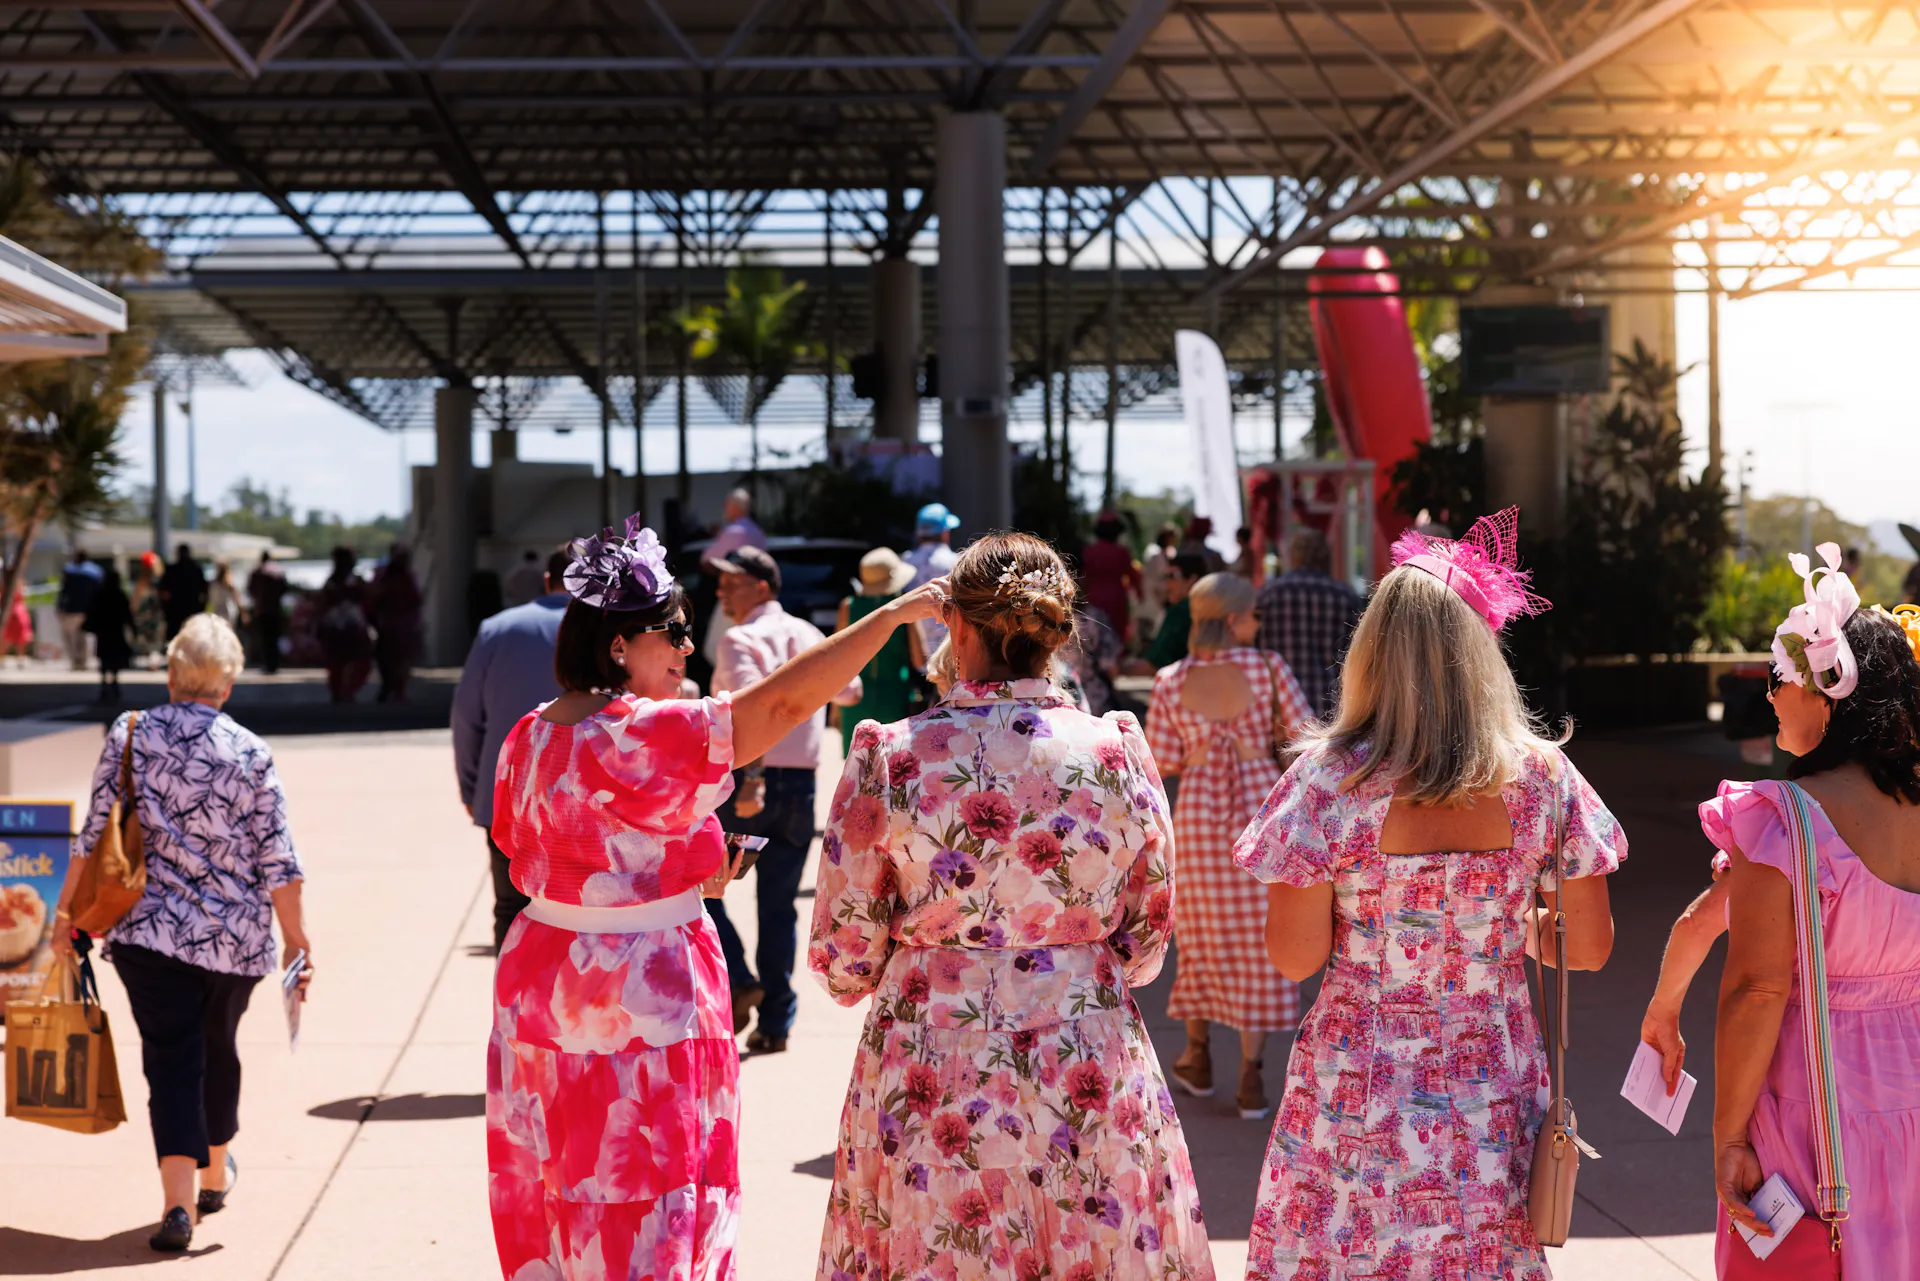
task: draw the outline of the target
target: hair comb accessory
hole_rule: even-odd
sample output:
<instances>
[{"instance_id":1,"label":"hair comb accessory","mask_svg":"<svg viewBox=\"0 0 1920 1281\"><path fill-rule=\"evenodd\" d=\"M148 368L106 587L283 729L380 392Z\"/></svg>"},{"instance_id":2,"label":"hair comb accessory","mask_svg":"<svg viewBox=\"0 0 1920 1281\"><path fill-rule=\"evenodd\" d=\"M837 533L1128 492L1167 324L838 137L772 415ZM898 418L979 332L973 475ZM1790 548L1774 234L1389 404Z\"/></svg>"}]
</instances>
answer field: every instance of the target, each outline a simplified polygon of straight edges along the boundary
<instances>
[{"instance_id":1,"label":"hair comb accessory","mask_svg":"<svg viewBox=\"0 0 1920 1281\"><path fill-rule=\"evenodd\" d=\"M1022 607L1030 609L1035 596L1048 595L1064 599L1073 591L1071 580L1058 566L1049 565L1022 573L1009 566L999 577L996 595L1009 599L1018 608Z\"/></svg>"},{"instance_id":2,"label":"hair comb accessory","mask_svg":"<svg viewBox=\"0 0 1920 1281\"><path fill-rule=\"evenodd\" d=\"M637 512L626 519L624 537L611 526L596 536L577 539L570 544L571 560L562 578L566 590L574 599L603 610L630 611L648 608L663 601L676 582L667 567L665 550L654 531L643 526Z\"/></svg>"},{"instance_id":3,"label":"hair comb accessory","mask_svg":"<svg viewBox=\"0 0 1920 1281\"><path fill-rule=\"evenodd\" d=\"M1776 631L1772 645L1773 669L1780 679L1837 699L1851 694L1858 683L1857 663L1842 629L1860 607L1860 596L1848 576L1840 570L1841 548L1830 541L1815 548L1825 564L1816 568L1805 554L1793 553L1788 557L1795 574L1803 579L1804 603L1794 607Z\"/></svg>"},{"instance_id":4,"label":"hair comb accessory","mask_svg":"<svg viewBox=\"0 0 1920 1281\"><path fill-rule=\"evenodd\" d=\"M1518 568L1517 545L1519 507L1511 506L1497 513L1479 518L1459 540L1436 538L1411 529L1394 542L1391 552L1392 567L1412 567L1435 577L1458 595L1497 632L1515 617L1539 614L1551 608L1551 603L1528 588L1532 573Z\"/></svg>"}]
</instances>

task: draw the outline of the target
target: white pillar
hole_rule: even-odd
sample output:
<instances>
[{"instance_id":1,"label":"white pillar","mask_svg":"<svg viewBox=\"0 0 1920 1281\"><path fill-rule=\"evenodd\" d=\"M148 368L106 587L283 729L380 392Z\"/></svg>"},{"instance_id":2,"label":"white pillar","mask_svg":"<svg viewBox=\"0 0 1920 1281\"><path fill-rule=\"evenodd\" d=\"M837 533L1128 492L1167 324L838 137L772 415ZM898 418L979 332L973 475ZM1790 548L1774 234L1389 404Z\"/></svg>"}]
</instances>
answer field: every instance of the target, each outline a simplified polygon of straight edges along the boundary
<instances>
[{"instance_id":1,"label":"white pillar","mask_svg":"<svg viewBox=\"0 0 1920 1281\"><path fill-rule=\"evenodd\" d=\"M474 567L474 526L471 506L472 450L472 420L476 397L471 386L448 385L435 392L435 426L436 452L433 473L433 499L429 595L430 645L436 663L454 666L464 661L470 640L466 590Z\"/></svg>"},{"instance_id":2,"label":"white pillar","mask_svg":"<svg viewBox=\"0 0 1920 1281\"><path fill-rule=\"evenodd\" d=\"M917 444L919 408L918 382L923 350L921 277L919 264L904 256L886 257L875 265L872 275L872 307L875 353L879 364L880 390L874 404L874 436Z\"/></svg>"},{"instance_id":3,"label":"white pillar","mask_svg":"<svg viewBox=\"0 0 1920 1281\"><path fill-rule=\"evenodd\" d=\"M949 114L939 121L937 140L937 187L940 259L938 267L939 341L943 436L943 478L946 500L969 534L1012 525L1011 469L1006 424L1009 383L1009 301L1004 248L1005 122L998 112L966 112Z\"/></svg>"}]
</instances>

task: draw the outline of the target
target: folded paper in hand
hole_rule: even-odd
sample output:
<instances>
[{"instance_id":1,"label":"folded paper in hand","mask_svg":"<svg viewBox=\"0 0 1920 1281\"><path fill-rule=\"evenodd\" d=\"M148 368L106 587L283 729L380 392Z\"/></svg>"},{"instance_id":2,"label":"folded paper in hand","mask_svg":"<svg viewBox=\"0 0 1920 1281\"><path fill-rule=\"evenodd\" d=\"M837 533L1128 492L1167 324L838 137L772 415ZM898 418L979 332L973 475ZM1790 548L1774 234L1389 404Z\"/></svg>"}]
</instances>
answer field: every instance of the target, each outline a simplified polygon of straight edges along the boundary
<instances>
[{"instance_id":1,"label":"folded paper in hand","mask_svg":"<svg viewBox=\"0 0 1920 1281\"><path fill-rule=\"evenodd\" d=\"M1677 1091L1669 1096L1662 1071L1663 1059L1659 1050L1643 1041L1639 1045L1620 1094L1673 1134L1678 1133L1698 1081L1691 1075L1682 1071Z\"/></svg>"},{"instance_id":2,"label":"folded paper in hand","mask_svg":"<svg viewBox=\"0 0 1920 1281\"><path fill-rule=\"evenodd\" d=\"M1735 1226L1758 1260L1764 1260L1777 1248L1797 1222L1804 1216L1805 1209L1777 1171L1765 1181L1749 1203L1749 1208L1772 1228L1773 1236L1763 1236L1736 1222Z\"/></svg>"},{"instance_id":3,"label":"folded paper in hand","mask_svg":"<svg viewBox=\"0 0 1920 1281\"><path fill-rule=\"evenodd\" d=\"M302 997L299 984L307 963L307 954L304 949L296 952L284 971L281 980L283 1001L289 1030L290 1049L297 1049L299 1043Z\"/></svg>"}]
</instances>

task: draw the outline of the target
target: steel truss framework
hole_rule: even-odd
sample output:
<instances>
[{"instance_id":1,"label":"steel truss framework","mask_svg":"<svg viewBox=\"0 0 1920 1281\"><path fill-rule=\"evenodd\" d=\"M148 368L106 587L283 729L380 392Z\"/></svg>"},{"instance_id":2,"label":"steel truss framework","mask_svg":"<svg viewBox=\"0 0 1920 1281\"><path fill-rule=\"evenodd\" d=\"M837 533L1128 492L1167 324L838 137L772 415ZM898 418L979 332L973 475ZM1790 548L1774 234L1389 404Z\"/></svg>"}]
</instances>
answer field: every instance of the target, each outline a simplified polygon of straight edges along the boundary
<instances>
[{"instance_id":1,"label":"steel truss framework","mask_svg":"<svg viewBox=\"0 0 1920 1281\"><path fill-rule=\"evenodd\" d=\"M1212 328L1247 372L1282 373L1304 354L1274 340L1283 298L1302 287L1293 252L1337 239L1370 238L1391 250L1408 288L1460 292L1487 280L1539 280L1569 292L1674 289L1676 260L1696 286L1742 295L1902 264L1920 253L1920 17L1890 4L1769 0L706 0L510 4L502 0L61 0L0 0L0 143L33 155L67 186L127 194L198 281L238 266L345 273L494 267L612 274L552 288L372 288L344 279L304 290L314 304L282 314L235 282L205 291L199 329L268 346L298 378L388 426L413 421L433 380L496 378L506 418L525 417L557 378L605 389L617 416L631 416L636 370L667 377L673 356L635 321L634 257L648 262L650 317L703 289L744 252L766 252L819 275L815 326L842 356L862 346L866 288L853 264L927 244L934 122L942 110L997 109L1008 119L1010 256L1033 265L1016 293L1016 381L1091 362L1137 371L1120 400L1153 386L1174 324Z\"/></svg>"}]
</instances>

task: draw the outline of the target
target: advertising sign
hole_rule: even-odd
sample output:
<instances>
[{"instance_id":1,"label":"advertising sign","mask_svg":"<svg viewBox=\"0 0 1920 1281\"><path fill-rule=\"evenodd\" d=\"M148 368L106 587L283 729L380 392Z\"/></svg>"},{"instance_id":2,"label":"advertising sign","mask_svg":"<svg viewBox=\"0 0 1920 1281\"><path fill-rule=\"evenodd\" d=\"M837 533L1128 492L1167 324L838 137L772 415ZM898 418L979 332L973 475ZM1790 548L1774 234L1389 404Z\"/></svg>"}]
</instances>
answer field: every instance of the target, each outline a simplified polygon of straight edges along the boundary
<instances>
[{"instance_id":1,"label":"advertising sign","mask_svg":"<svg viewBox=\"0 0 1920 1281\"><path fill-rule=\"evenodd\" d=\"M52 920L69 861L73 814L71 803L0 799L0 1002L35 996L44 984L51 961L50 945Z\"/></svg>"},{"instance_id":2,"label":"advertising sign","mask_svg":"<svg viewBox=\"0 0 1920 1281\"><path fill-rule=\"evenodd\" d=\"M1213 528L1206 545L1230 562L1239 554L1236 532L1243 522L1242 492L1233 432L1232 405L1224 358L1211 337L1197 331L1181 330L1176 332L1176 352L1184 419L1189 431L1195 460L1194 515L1210 518Z\"/></svg>"}]
</instances>

